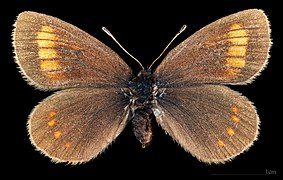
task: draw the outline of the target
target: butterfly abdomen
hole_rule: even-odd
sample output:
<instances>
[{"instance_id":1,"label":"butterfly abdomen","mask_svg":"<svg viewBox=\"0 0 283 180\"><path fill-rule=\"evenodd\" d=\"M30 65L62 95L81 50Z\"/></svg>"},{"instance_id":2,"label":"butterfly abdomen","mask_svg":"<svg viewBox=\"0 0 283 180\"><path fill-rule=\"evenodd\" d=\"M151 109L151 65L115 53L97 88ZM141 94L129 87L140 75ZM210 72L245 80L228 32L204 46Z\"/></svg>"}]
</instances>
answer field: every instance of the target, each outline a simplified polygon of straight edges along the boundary
<instances>
[{"instance_id":1,"label":"butterfly abdomen","mask_svg":"<svg viewBox=\"0 0 283 180\"><path fill-rule=\"evenodd\" d=\"M152 139L151 117L153 113L151 109L154 98L155 80L151 73L152 72L145 71L141 71L138 75L138 76L132 79L129 84L130 97L132 101L131 108L133 113L133 117L132 121L133 125L133 130L135 135L137 139L142 145L143 149L144 148L149 145L149 144Z\"/></svg>"},{"instance_id":2,"label":"butterfly abdomen","mask_svg":"<svg viewBox=\"0 0 283 180\"><path fill-rule=\"evenodd\" d=\"M133 131L137 139L141 144L143 148L147 147L151 141L152 139L152 133L151 120L151 116L152 114L151 109L137 109L135 112L135 114L132 121L133 125Z\"/></svg>"}]
</instances>

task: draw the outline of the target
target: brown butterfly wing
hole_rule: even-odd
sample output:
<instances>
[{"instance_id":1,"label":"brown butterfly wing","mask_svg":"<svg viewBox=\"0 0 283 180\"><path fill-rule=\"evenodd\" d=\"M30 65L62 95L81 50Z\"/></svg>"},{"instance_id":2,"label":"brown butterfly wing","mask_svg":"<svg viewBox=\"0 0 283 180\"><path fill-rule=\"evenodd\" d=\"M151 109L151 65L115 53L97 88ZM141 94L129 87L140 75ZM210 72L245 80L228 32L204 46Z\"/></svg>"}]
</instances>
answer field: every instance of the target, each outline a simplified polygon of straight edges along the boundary
<instances>
[{"instance_id":1,"label":"brown butterfly wing","mask_svg":"<svg viewBox=\"0 0 283 180\"><path fill-rule=\"evenodd\" d=\"M78 88L74 88L74 89L62 90L47 98L37 105L29 117L28 128L32 144L45 155L51 158L55 162L66 162L74 164L86 162L94 158L106 148L121 132L125 127L129 113L129 109L128 106L129 100L125 98L121 91L115 88L110 89Z\"/></svg>"},{"instance_id":2,"label":"brown butterfly wing","mask_svg":"<svg viewBox=\"0 0 283 180\"><path fill-rule=\"evenodd\" d=\"M188 88L168 88L163 92L163 96L158 99L157 107L153 109L157 121L166 132L186 150L201 161L208 163L222 163L233 158L249 148L257 137L259 128L259 119L256 110L250 101L239 93L234 91L227 87L219 85L201 85L197 86L192 86Z\"/></svg>"},{"instance_id":3,"label":"brown butterfly wing","mask_svg":"<svg viewBox=\"0 0 283 180\"><path fill-rule=\"evenodd\" d=\"M249 148L257 137L258 133L259 118L255 109L251 102L239 93L221 85L208 85L211 84L244 84L250 82L264 67L267 61L270 44L270 34L269 23L265 14L260 10L253 9L240 12L220 19L206 26L187 39L171 51L157 68L155 72L157 77L157 84L159 91L156 102L157 106L153 108L154 113L157 121L162 127L172 137L187 151L200 160L209 163L222 163L231 159Z\"/></svg>"},{"instance_id":4,"label":"brown butterfly wing","mask_svg":"<svg viewBox=\"0 0 283 180\"><path fill-rule=\"evenodd\" d=\"M269 49L271 44L270 39L270 34L269 23L265 14L260 10L252 9L239 12L220 19L206 26L192 35L171 51L157 68L155 73L156 73L161 84L169 85L173 86L203 83L243 84L250 82L265 66L268 56Z\"/></svg>"},{"instance_id":5,"label":"brown butterfly wing","mask_svg":"<svg viewBox=\"0 0 283 180\"><path fill-rule=\"evenodd\" d=\"M30 83L40 89L55 89L73 87L93 87L110 86L122 84L128 79L131 74L131 70L115 52L92 36L72 25L56 18L46 15L33 12L23 12L17 18L13 35L15 52L16 56L16 61L22 72Z\"/></svg>"}]
</instances>

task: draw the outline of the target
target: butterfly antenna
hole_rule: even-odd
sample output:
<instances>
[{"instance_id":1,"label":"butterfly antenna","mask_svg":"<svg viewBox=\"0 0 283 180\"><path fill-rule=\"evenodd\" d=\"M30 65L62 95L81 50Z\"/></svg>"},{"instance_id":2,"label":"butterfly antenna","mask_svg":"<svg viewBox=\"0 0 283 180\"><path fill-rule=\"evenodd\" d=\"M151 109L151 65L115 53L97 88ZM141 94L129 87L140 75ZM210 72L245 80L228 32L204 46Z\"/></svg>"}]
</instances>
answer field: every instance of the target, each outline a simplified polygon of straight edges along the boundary
<instances>
[{"instance_id":1,"label":"butterfly antenna","mask_svg":"<svg viewBox=\"0 0 283 180\"><path fill-rule=\"evenodd\" d=\"M143 65L139 62L139 60L129 53L116 39L112 34L106 27L102 27L102 30L108 35L119 45L121 49L131 57L141 66L142 70L144 70L144 69Z\"/></svg>"},{"instance_id":2,"label":"butterfly antenna","mask_svg":"<svg viewBox=\"0 0 283 180\"><path fill-rule=\"evenodd\" d=\"M172 39L164 49L161 53L153 62L149 67L148 70L151 70L151 68L156 61L161 57L168 48L177 37L185 30L187 26L185 25L183 25L176 35L172 38Z\"/></svg>"}]
</instances>

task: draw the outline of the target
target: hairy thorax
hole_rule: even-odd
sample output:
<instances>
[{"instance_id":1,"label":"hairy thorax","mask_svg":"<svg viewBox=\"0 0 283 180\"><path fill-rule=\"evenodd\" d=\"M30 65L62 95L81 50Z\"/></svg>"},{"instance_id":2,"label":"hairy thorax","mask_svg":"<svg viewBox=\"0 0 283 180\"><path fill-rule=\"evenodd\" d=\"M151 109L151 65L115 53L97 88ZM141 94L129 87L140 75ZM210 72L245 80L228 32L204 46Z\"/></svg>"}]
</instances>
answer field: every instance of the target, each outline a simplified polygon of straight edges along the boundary
<instances>
[{"instance_id":1,"label":"hairy thorax","mask_svg":"<svg viewBox=\"0 0 283 180\"><path fill-rule=\"evenodd\" d=\"M152 108L154 106L156 97L157 87L155 83L155 78L150 72L146 71L142 71L129 82L129 88L124 91L126 96L130 97L131 102L130 106L133 115L132 119L133 129L135 135L137 139L141 143L142 147L147 147L152 139L152 134L151 119L153 115Z\"/></svg>"}]
</instances>

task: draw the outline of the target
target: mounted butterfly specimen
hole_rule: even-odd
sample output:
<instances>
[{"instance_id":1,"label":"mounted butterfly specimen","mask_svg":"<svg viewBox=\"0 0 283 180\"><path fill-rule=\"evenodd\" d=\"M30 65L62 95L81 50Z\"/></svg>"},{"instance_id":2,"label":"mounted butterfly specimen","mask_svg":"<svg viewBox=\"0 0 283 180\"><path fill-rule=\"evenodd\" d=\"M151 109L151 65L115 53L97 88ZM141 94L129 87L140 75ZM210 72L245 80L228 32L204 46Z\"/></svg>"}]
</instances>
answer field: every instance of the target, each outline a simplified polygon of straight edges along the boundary
<instances>
[{"instance_id":1,"label":"mounted butterfly specimen","mask_svg":"<svg viewBox=\"0 0 283 180\"><path fill-rule=\"evenodd\" d=\"M17 18L13 34L16 62L19 66L23 75L30 84L41 90L59 90L38 104L29 116L28 129L31 142L36 148L55 162L64 162L75 164L89 161L94 158L106 148L122 131L130 121L133 126L133 131L137 139L143 147L147 147L152 139L151 120L155 119L164 130L189 153L201 161L208 163L222 163L233 158L249 148L256 139L259 133L259 119L255 107L245 96L223 85L234 85L250 83L266 65L271 44L269 23L263 11L254 9L239 12L220 19L206 26L189 37L168 53L161 63L156 69L145 68L139 63L142 70L135 76L129 66L114 52L100 41L74 26L56 18L46 15L33 12L23 12ZM110 32L105 30L110 36Z\"/></svg>"}]
</instances>

